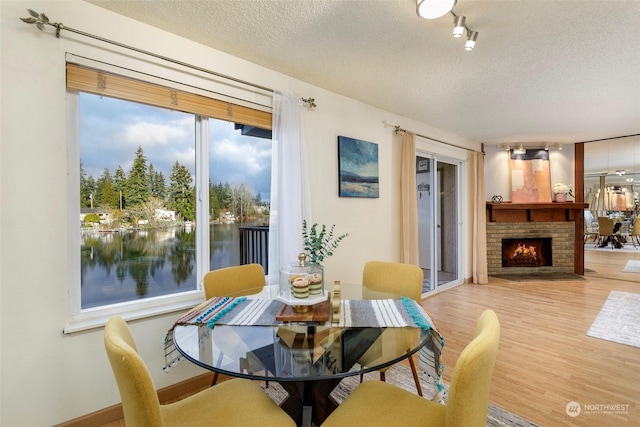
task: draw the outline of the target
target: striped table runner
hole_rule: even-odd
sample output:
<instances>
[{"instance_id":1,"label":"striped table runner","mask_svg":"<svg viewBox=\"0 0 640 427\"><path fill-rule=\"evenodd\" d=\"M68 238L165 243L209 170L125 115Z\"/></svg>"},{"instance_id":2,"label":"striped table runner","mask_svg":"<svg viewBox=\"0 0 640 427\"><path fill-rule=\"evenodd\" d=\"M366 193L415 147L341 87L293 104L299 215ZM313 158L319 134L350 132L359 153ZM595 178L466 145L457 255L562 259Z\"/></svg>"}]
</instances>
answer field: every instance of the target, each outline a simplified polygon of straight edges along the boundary
<instances>
[{"instance_id":1,"label":"striped table runner","mask_svg":"<svg viewBox=\"0 0 640 427\"><path fill-rule=\"evenodd\" d=\"M430 331L431 338L419 353L419 358L421 369L438 380L439 390L443 368L441 357L444 341L442 336L435 326L431 317L419 303L404 296L401 300L341 300L340 315L339 322L333 324L339 327L418 327ZM255 326L270 326L282 323L274 319L284 304L278 300L223 297L214 297L188 311L176 321L165 337L165 371L180 361L180 355L173 342L173 329L179 325L206 325L210 328L220 325Z\"/></svg>"}]
</instances>

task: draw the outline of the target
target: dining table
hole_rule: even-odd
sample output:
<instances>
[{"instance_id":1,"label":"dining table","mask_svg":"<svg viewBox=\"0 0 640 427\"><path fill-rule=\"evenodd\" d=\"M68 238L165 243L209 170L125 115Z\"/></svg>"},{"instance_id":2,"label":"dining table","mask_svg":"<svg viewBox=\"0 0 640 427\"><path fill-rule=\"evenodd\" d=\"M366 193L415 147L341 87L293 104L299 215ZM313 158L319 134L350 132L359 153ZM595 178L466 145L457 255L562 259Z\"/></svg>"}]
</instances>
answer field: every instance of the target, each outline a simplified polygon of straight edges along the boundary
<instances>
[{"instance_id":1,"label":"dining table","mask_svg":"<svg viewBox=\"0 0 640 427\"><path fill-rule=\"evenodd\" d=\"M399 362L419 351L427 353L432 374L440 381L442 367L440 356L444 342L431 317L417 302L393 293L374 291L360 284L338 284L333 294L327 293L328 318L319 321L309 314L300 317L301 321L297 321L295 316L284 321L278 315L290 307L273 297L274 287L270 286L243 292L242 296L227 295L210 299L182 316L169 331L165 340L165 355L168 369L182 359L219 374L253 380L279 383L289 395L279 404L300 426L320 425L339 404L330 395L343 378L377 370ZM366 353L367 366L357 363ZM319 310L315 304L312 309Z\"/></svg>"}]
</instances>

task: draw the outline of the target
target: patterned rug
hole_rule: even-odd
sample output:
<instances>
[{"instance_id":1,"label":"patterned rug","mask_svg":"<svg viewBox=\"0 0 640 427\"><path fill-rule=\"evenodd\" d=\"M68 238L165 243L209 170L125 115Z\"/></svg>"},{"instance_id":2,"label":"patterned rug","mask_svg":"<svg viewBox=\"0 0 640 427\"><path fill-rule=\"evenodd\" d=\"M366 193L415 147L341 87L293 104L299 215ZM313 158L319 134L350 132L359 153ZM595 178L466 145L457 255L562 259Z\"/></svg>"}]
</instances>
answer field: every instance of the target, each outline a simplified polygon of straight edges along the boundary
<instances>
[{"instance_id":1,"label":"patterned rug","mask_svg":"<svg viewBox=\"0 0 640 427\"><path fill-rule=\"evenodd\" d=\"M487 424L488 427L538 427L537 425L525 419L491 404L489 404ZM416 388L410 368L402 364L395 364L386 373L386 382L396 385L415 394ZM337 403L341 403L355 388L359 383L359 375L344 378L331 395ZM278 383L270 382L268 388L265 388L264 384L260 385L274 401L278 404L287 397L287 394ZM420 371L419 373L420 380L424 396L429 399L434 396L436 391L435 380ZM379 381L379 374L376 372L364 374L364 381L371 380Z\"/></svg>"},{"instance_id":2,"label":"patterned rug","mask_svg":"<svg viewBox=\"0 0 640 427\"><path fill-rule=\"evenodd\" d=\"M612 248L611 245L603 248L597 247L593 247L593 244L587 243L584 247L586 251L604 252L615 253L637 253L640 251L640 247L634 247L632 243L628 242L621 248Z\"/></svg>"},{"instance_id":3,"label":"patterned rug","mask_svg":"<svg viewBox=\"0 0 640 427\"><path fill-rule=\"evenodd\" d=\"M625 266L622 271L624 272L635 273L640 273L640 261L636 260L629 260Z\"/></svg>"},{"instance_id":4,"label":"patterned rug","mask_svg":"<svg viewBox=\"0 0 640 427\"><path fill-rule=\"evenodd\" d=\"M586 335L593 337L640 348L640 293L636 293L612 291L609 295L596 319L588 331Z\"/></svg>"}]
</instances>

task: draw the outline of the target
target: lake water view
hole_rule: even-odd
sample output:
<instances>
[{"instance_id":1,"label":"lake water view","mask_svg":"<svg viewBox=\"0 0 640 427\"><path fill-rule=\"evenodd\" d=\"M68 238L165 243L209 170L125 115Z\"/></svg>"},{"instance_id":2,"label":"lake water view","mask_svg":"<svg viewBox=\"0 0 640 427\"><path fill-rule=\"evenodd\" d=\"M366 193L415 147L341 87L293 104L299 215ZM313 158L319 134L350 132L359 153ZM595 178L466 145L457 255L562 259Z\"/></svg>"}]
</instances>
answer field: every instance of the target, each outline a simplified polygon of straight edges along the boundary
<instances>
[{"instance_id":1,"label":"lake water view","mask_svg":"<svg viewBox=\"0 0 640 427\"><path fill-rule=\"evenodd\" d=\"M183 225L168 228L141 230L125 230L114 232L100 232L96 230L83 230L81 237L81 309L194 290L196 289L196 250L195 229ZM239 264L239 224L210 224L210 270ZM254 225L244 222L243 226Z\"/></svg>"}]
</instances>

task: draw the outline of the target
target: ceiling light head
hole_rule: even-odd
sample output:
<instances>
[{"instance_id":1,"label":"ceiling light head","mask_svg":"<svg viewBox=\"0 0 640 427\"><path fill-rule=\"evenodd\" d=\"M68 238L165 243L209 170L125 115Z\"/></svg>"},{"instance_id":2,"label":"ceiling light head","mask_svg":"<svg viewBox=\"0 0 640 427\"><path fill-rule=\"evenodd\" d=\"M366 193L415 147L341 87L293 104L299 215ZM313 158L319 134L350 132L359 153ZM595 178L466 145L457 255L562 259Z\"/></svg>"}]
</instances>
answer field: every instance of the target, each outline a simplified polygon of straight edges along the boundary
<instances>
[{"instance_id":1,"label":"ceiling light head","mask_svg":"<svg viewBox=\"0 0 640 427\"><path fill-rule=\"evenodd\" d=\"M555 146L559 151L562 151L563 150L563 146L559 143L556 143Z\"/></svg>"},{"instance_id":2,"label":"ceiling light head","mask_svg":"<svg viewBox=\"0 0 640 427\"><path fill-rule=\"evenodd\" d=\"M544 149L545 151L549 151L549 144L545 144Z\"/></svg>"},{"instance_id":3,"label":"ceiling light head","mask_svg":"<svg viewBox=\"0 0 640 427\"><path fill-rule=\"evenodd\" d=\"M457 38L462 37L465 31L465 16L456 16L454 19L454 24L453 37Z\"/></svg>"},{"instance_id":4,"label":"ceiling light head","mask_svg":"<svg viewBox=\"0 0 640 427\"><path fill-rule=\"evenodd\" d=\"M465 45L465 50L469 50L469 51L474 49L478 35L478 32L474 31L469 31L468 34L468 39Z\"/></svg>"},{"instance_id":5,"label":"ceiling light head","mask_svg":"<svg viewBox=\"0 0 640 427\"><path fill-rule=\"evenodd\" d=\"M519 144L517 148L513 150L513 153L516 154L526 154L526 150L524 149L523 144Z\"/></svg>"},{"instance_id":6,"label":"ceiling light head","mask_svg":"<svg viewBox=\"0 0 640 427\"><path fill-rule=\"evenodd\" d=\"M619 176L621 176L625 174L625 170L616 170L616 174Z\"/></svg>"},{"instance_id":7,"label":"ceiling light head","mask_svg":"<svg viewBox=\"0 0 640 427\"><path fill-rule=\"evenodd\" d=\"M416 12L421 18L428 19L435 19L443 16L452 10L456 3L456 0L416 0L417 2Z\"/></svg>"}]
</instances>

